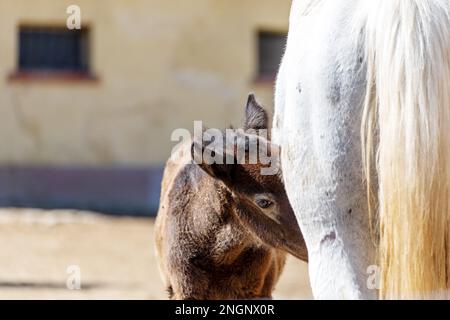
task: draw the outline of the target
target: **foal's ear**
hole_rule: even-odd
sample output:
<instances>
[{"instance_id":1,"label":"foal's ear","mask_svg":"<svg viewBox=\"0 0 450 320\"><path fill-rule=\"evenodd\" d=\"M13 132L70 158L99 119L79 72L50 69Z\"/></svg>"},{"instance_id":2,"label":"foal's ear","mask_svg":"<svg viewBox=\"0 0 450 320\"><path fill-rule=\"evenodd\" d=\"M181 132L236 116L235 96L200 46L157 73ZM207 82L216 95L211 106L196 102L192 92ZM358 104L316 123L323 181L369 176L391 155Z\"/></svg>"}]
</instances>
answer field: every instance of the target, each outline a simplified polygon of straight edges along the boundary
<instances>
[{"instance_id":1,"label":"foal's ear","mask_svg":"<svg viewBox=\"0 0 450 320\"><path fill-rule=\"evenodd\" d=\"M255 130L268 129L268 117L267 113L261 105L257 101L254 94L250 94L247 102L246 109L244 126L244 130L254 129Z\"/></svg>"},{"instance_id":2,"label":"foal's ear","mask_svg":"<svg viewBox=\"0 0 450 320\"><path fill-rule=\"evenodd\" d=\"M207 145L198 143L199 142L193 142L191 147L192 157L197 165L206 173L212 177L216 179L220 179L228 185L230 184L232 179L231 176L234 165L225 163L227 159L227 155L224 150L221 155L216 155L223 160L221 164L216 162L210 163L204 159L203 160L203 155L206 153L210 155L216 156L213 149L209 149Z\"/></svg>"}]
</instances>

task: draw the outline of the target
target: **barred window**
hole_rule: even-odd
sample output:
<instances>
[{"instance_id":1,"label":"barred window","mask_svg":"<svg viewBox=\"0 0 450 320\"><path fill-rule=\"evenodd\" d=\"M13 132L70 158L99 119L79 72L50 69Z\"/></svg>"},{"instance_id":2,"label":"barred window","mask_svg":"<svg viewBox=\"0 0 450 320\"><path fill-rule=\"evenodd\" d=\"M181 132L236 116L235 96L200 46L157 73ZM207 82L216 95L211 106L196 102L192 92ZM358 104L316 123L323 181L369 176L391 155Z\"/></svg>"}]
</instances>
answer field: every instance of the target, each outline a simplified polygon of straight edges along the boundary
<instances>
[{"instance_id":1,"label":"barred window","mask_svg":"<svg viewBox=\"0 0 450 320\"><path fill-rule=\"evenodd\" d=\"M89 70L89 53L88 30L72 30L62 27L30 27L20 27L19 34L19 54L18 63L19 71L57 71L80 72L87 73Z\"/></svg>"},{"instance_id":2,"label":"barred window","mask_svg":"<svg viewBox=\"0 0 450 320\"><path fill-rule=\"evenodd\" d=\"M283 33L265 32L258 32L258 77L275 77L278 71L282 57L284 53L287 38L287 34Z\"/></svg>"}]
</instances>

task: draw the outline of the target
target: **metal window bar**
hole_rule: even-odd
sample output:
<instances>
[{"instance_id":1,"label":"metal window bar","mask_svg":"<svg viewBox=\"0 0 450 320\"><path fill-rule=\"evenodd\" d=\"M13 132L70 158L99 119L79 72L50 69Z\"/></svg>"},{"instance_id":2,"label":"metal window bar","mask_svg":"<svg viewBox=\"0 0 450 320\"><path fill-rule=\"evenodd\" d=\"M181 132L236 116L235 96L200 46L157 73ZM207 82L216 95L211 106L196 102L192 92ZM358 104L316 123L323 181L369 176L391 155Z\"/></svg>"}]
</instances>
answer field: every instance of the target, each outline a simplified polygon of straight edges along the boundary
<instances>
[{"instance_id":1,"label":"metal window bar","mask_svg":"<svg viewBox=\"0 0 450 320\"><path fill-rule=\"evenodd\" d=\"M282 56L284 52L287 38L287 35L282 33L263 32L259 32L258 37L258 72L259 76L269 76L271 77L276 75L278 71Z\"/></svg>"},{"instance_id":2,"label":"metal window bar","mask_svg":"<svg viewBox=\"0 0 450 320\"><path fill-rule=\"evenodd\" d=\"M88 45L88 32L84 30L70 30L63 28L37 27L21 27L19 31L19 71L62 71L87 72L89 68Z\"/></svg>"}]
</instances>

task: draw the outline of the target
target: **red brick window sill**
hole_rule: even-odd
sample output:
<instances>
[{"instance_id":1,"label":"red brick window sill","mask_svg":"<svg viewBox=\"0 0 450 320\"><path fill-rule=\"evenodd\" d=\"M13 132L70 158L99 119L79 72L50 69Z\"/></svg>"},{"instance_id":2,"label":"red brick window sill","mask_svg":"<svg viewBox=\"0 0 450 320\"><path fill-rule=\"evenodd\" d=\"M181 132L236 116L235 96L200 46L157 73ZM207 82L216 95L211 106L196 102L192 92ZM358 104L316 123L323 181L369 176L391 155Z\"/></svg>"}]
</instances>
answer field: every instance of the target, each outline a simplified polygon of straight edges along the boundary
<instances>
[{"instance_id":1,"label":"red brick window sill","mask_svg":"<svg viewBox=\"0 0 450 320\"><path fill-rule=\"evenodd\" d=\"M257 75L254 80L254 81L256 84L269 85L274 85L276 81L276 76L275 74L273 75Z\"/></svg>"},{"instance_id":2,"label":"red brick window sill","mask_svg":"<svg viewBox=\"0 0 450 320\"><path fill-rule=\"evenodd\" d=\"M62 82L60 81L75 82L96 82L99 80L97 76L87 72L58 71L17 71L10 74L8 78L10 82L28 82L55 81Z\"/></svg>"}]
</instances>

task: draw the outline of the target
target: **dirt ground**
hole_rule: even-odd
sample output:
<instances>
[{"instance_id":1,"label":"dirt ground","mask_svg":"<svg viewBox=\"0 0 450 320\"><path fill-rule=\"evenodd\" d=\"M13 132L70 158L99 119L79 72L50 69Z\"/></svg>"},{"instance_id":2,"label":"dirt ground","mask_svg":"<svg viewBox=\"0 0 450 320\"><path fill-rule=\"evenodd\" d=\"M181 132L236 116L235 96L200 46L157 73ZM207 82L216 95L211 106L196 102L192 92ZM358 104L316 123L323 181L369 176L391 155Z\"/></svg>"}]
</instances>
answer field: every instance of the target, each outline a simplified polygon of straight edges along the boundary
<instances>
[{"instance_id":1,"label":"dirt ground","mask_svg":"<svg viewBox=\"0 0 450 320\"><path fill-rule=\"evenodd\" d=\"M70 211L43 211L27 209L0 209L0 299L165 299L166 295L160 279L153 250L153 220L138 218L113 218L91 213ZM309 284L306 264L290 256L287 265L274 295L275 299L308 299L312 297ZM81 290L71 290L67 288L67 282L75 273L80 270ZM69 267L76 266L74 270Z\"/></svg>"}]
</instances>

